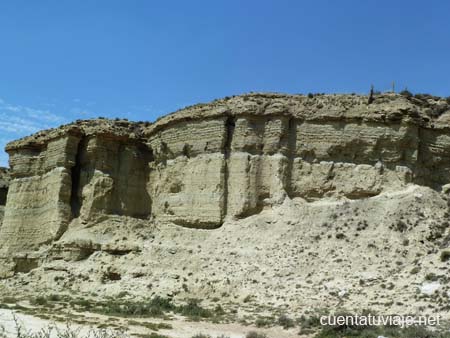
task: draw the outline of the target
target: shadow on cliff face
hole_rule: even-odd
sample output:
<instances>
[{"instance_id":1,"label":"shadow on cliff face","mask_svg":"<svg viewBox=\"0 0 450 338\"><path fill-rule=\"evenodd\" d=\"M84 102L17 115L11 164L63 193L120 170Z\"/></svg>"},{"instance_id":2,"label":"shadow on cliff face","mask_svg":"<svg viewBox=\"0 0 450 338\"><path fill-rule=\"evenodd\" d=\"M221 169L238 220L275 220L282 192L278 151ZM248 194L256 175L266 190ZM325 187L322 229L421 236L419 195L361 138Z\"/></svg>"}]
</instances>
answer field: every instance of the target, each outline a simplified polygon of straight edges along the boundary
<instances>
[{"instance_id":1,"label":"shadow on cliff face","mask_svg":"<svg viewBox=\"0 0 450 338\"><path fill-rule=\"evenodd\" d=\"M72 213L73 217L75 218L79 217L80 213L81 205L82 202L80 188L81 161L81 155L83 149L86 145L84 140L80 140L78 144L77 151L75 159L75 165L72 167L71 172L72 183L71 188L71 197L70 201Z\"/></svg>"},{"instance_id":2,"label":"shadow on cliff face","mask_svg":"<svg viewBox=\"0 0 450 338\"><path fill-rule=\"evenodd\" d=\"M0 206L5 206L6 204L8 190L9 182L9 169L5 168L0 168Z\"/></svg>"},{"instance_id":3,"label":"shadow on cliff face","mask_svg":"<svg viewBox=\"0 0 450 338\"><path fill-rule=\"evenodd\" d=\"M3 206L6 204L7 195L8 189L6 188L0 188L0 205Z\"/></svg>"},{"instance_id":4,"label":"shadow on cliff face","mask_svg":"<svg viewBox=\"0 0 450 338\"><path fill-rule=\"evenodd\" d=\"M9 183L8 170L7 168L0 168L0 228L3 221L4 213L4 208L6 204L7 199L8 187Z\"/></svg>"},{"instance_id":5,"label":"shadow on cliff face","mask_svg":"<svg viewBox=\"0 0 450 338\"><path fill-rule=\"evenodd\" d=\"M146 188L148 177L148 164L152 159L152 154L150 150L141 144L135 143L128 144L101 138L102 137L89 138L85 137L79 141L75 163L71 170L72 184L70 201L73 218L83 217L87 219L97 213L102 213L129 216L142 219L147 218L151 212L151 200Z\"/></svg>"}]
</instances>

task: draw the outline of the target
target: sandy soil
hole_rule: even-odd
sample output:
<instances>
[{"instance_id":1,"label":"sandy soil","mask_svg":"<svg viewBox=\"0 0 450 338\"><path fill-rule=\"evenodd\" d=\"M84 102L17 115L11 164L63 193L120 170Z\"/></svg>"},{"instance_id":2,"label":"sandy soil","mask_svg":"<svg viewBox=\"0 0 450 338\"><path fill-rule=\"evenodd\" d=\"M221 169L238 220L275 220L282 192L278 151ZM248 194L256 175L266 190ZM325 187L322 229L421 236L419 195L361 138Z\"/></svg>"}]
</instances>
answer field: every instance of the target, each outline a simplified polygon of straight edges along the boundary
<instances>
[{"instance_id":1,"label":"sandy soil","mask_svg":"<svg viewBox=\"0 0 450 338\"><path fill-rule=\"evenodd\" d=\"M268 338L289 338L298 337L298 329L284 330L279 327L265 329L261 329L250 326L244 326L238 323L226 324L216 324L208 322L193 322L187 321L180 317L177 317L172 320L138 319L133 319L133 325L129 325L129 329L126 334L133 337L150 334L152 331L143 326L139 326L136 322L144 323L149 322L163 322L172 325L173 329L160 329L157 333L173 338L190 338L196 334L207 334L213 337L217 337L222 336L230 338L244 338L247 333L251 331L261 332L267 334ZM69 324L71 330L79 331L81 336L86 336L93 328L92 324L79 324L73 323L67 324L62 321L57 321L45 319L11 310L4 309L0 309L0 324L5 329L6 337L16 337L17 329L16 321L30 332L37 332L52 326L56 327L61 331L66 330ZM111 318L95 314L83 313L89 321L100 323L106 323ZM127 322L123 319L118 319L123 324Z\"/></svg>"}]
</instances>

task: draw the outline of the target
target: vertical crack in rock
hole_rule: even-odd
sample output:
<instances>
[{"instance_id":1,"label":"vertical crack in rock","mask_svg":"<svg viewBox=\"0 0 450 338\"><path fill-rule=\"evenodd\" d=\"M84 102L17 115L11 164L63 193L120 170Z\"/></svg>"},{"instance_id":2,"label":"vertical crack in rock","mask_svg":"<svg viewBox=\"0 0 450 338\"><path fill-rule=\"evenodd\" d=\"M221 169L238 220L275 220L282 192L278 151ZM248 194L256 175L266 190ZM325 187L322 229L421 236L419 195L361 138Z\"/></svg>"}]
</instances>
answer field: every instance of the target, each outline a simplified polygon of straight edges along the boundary
<instances>
[{"instance_id":1,"label":"vertical crack in rock","mask_svg":"<svg viewBox=\"0 0 450 338\"><path fill-rule=\"evenodd\" d=\"M423 128L419 126L417 132L418 141L417 142L417 147L416 162L413 168L413 176L412 180L415 184L426 185L431 183L432 182L427 182L425 178L426 176L426 172L425 171L426 165L424 161L424 154L423 149L424 143L423 136L424 138L423 132Z\"/></svg>"},{"instance_id":2,"label":"vertical crack in rock","mask_svg":"<svg viewBox=\"0 0 450 338\"><path fill-rule=\"evenodd\" d=\"M113 214L121 216L125 215L141 219L147 219L151 213L151 199L147 190L147 186L149 174L149 168L148 164L152 159L153 155L144 143L140 142L131 142L129 143L119 143L117 147L117 157L114 162L112 175L113 181L113 185L109 212Z\"/></svg>"},{"instance_id":3,"label":"vertical crack in rock","mask_svg":"<svg viewBox=\"0 0 450 338\"><path fill-rule=\"evenodd\" d=\"M295 159L296 152L297 132L297 122L293 117L288 120L287 150L287 154L286 154L288 162L287 163L285 182L285 191L289 198L293 197L292 181L293 163Z\"/></svg>"},{"instance_id":4,"label":"vertical crack in rock","mask_svg":"<svg viewBox=\"0 0 450 338\"><path fill-rule=\"evenodd\" d=\"M79 142L77 147L77 151L75 157L75 163L71 170L71 195L70 202L72 213L73 218L77 218L79 217L82 204L82 200L80 194L81 166L82 168L81 162L83 149L86 143L85 138L81 138Z\"/></svg>"},{"instance_id":5,"label":"vertical crack in rock","mask_svg":"<svg viewBox=\"0 0 450 338\"><path fill-rule=\"evenodd\" d=\"M127 209L130 208L134 209L129 214L133 217L141 219L146 219L151 216L152 208L152 199L147 189L150 172L149 163L154 161L153 149L148 147L144 142L140 142L135 145L137 154L134 163L127 176L128 177L134 176L135 181L131 180L132 186L137 187L137 192L128 192ZM129 179L124 184L129 187ZM137 208L132 206L138 206Z\"/></svg>"},{"instance_id":6,"label":"vertical crack in rock","mask_svg":"<svg viewBox=\"0 0 450 338\"><path fill-rule=\"evenodd\" d=\"M8 189L7 187L0 187L0 206L5 206L6 204Z\"/></svg>"},{"instance_id":7,"label":"vertical crack in rock","mask_svg":"<svg viewBox=\"0 0 450 338\"><path fill-rule=\"evenodd\" d=\"M152 216L153 204L153 196L151 196L150 191L149 193L148 187L150 180L151 175L150 174L151 168L155 167L149 163L155 162L155 158L153 148L149 146L144 142L143 141L140 145L140 149L144 149L143 150L144 155L145 153L146 159L144 163L145 167L144 166L145 172L145 188L146 196L148 196L148 210L146 214L146 218L151 218Z\"/></svg>"},{"instance_id":8,"label":"vertical crack in rock","mask_svg":"<svg viewBox=\"0 0 450 338\"><path fill-rule=\"evenodd\" d=\"M413 170L412 178L412 182L416 184L428 186L434 189L438 190L441 188L433 183L433 179L432 174L430 177L430 171L429 167L433 164L433 160L430 156L430 148L427 142L427 130L420 126L418 126L417 131L417 150L415 162L411 169Z\"/></svg>"},{"instance_id":9,"label":"vertical crack in rock","mask_svg":"<svg viewBox=\"0 0 450 338\"><path fill-rule=\"evenodd\" d=\"M0 206L4 206L6 205L8 189L9 181L9 170L6 168L0 168ZM1 224L1 220L0 218L0 222Z\"/></svg>"},{"instance_id":10,"label":"vertical crack in rock","mask_svg":"<svg viewBox=\"0 0 450 338\"><path fill-rule=\"evenodd\" d=\"M223 185L224 193L223 205L222 220L227 216L228 212L229 184L229 160L231 153L231 148L233 136L235 128L235 119L232 117L228 117L225 122L225 137L223 149L224 159L224 181Z\"/></svg>"},{"instance_id":11,"label":"vertical crack in rock","mask_svg":"<svg viewBox=\"0 0 450 338\"><path fill-rule=\"evenodd\" d=\"M124 159L122 158L127 156L126 151L127 153L126 145L119 143L117 147L117 155L116 162L113 168L113 172L111 176L113 177L113 188L110 205L110 210L107 210L112 214L122 216L124 213L124 208L127 208L128 196L128 190L127 192L129 173L125 165L123 165Z\"/></svg>"}]
</instances>

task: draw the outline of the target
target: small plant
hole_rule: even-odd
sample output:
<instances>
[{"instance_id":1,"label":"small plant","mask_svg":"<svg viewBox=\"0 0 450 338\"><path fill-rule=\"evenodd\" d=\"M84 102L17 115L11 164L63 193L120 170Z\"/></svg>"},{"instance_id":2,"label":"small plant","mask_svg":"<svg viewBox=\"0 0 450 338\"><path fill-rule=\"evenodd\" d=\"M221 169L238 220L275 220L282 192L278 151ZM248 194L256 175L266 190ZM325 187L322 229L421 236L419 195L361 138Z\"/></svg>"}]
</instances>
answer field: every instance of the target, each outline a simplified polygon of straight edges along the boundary
<instances>
[{"instance_id":1,"label":"small plant","mask_svg":"<svg viewBox=\"0 0 450 338\"><path fill-rule=\"evenodd\" d=\"M446 261L450 260L450 252L449 250L445 250L441 252L440 258L442 262L446 262Z\"/></svg>"},{"instance_id":2,"label":"small plant","mask_svg":"<svg viewBox=\"0 0 450 338\"><path fill-rule=\"evenodd\" d=\"M335 239L344 239L346 237L345 234L341 233L337 233L335 237L337 238Z\"/></svg>"},{"instance_id":3,"label":"small plant","mask_svg":"<svg viewBox=\"0 0 450 338\"><path fill-rule=\"evenodd\" d=\"M209 335L205 335L207 334L198 333L200 334L197 334L191 337L192 338L213 338ZM217 336L217 338L230 338L224 335L219 335L221 336Z\"/></svg>"},{"instance_id":4,"label":"small plant","mask_svg":"<svg viewBox=\"0 0 450 338\"><path fill-rule=\"evenodd\" d=\"M374 99L375 92L374 91L374 86L372 83L370 90L370 92L368 100L368 104L369 104L373 103Z\"/></svg>"},{"instance_id":5,"label":"small plant","mask_svg":"<svg viewBox=\"0 0 450 338\"><path fill-rule=\"evenodd\" d=\"M243 300L244 303L247 303L251 301L253 297L252 295L247 295Z\"/></svg>"},{"instance_id":6,"label":"small plant","mask_svg":"<svg viewBox=\"0 0 450 338\"><path fill-rule=\"evenodd\" d=\"M158 334L158 333L153 332L148 336L146 337L151 338L171 338L165 335Z\"/></svg>"},{"instance_id":7,"label":"small plant","mask_svg":"<svg viewBox=\"0 0 450 338\"><path fill-rule=\"evenodd\" d=\"M63 327L59 327L50 325L42 328L38 331L30 331L14 314L13 317L15 334L10 337L27 338L131 338L126 332L118 330L102 329L90 329L85 333L81 333L79 328L75 328L68 323ZM0 338L6 338L11 336L6 334L4 327L0 325ZM156 335L151 334L148 338L169 338L168 336Z\"/></svg>"},{"instance_id":8,"label":"small plant","mask_svg":"<svg viewBox=\"0 0 450 338\"><path fill-rule=\"evenodd\" d=\"M404 90L400 92L400 96L401 95L408 98L412 97L413 95L408 89L404 89Z\"/></svg>"},{"instance_id":9,"label":"small plant","mask_svg":"<svg viewBox=\"0 0 450 338\"><path fill-rule=\"evenodd\" d=\"M53 302L57 302L61 300L61 297L57 294L51 294L48 298L48 300Z\"/></svg>"},{"instance_id":10,"label":"small plant","mask_svg":"<svg viewBox=\"0 0 450 338\"><path fill-rule=\"evenodd\" d=\"M278 318L278 324L284 328L284 329L288 329L294 327L295 325L295 324L294 320L288 317L287 315L283 314Z\"/></svg>"},{"instance_id":11,"label":"small plant","mask_svg":"<svg viewBox=\"0 0 450 338\"><path fill-rule=\"evenodd\" d=\"M155 296L157 297L152 298L149 305L152 307L160 309L162 311L173 311L175 308L170 299L164 298L159 296Z\"/></svg>"},{"instance_id":12,"label":"small plant","mask_svg":"<svg viewBox=\"0 0 450 338\"><path fill-rule=\"evenodd\" d=\"M395 227L395 231L396 230L400 232L404 232L407 228L408 227L406 223L404 221L400 220L396 223Z\"/></svg>"},{"instance_id":13,"label":"small plant","mask_svg":"<svg viewBox=\"0 0 450 338\"><path fill-rule=\"evenodd\" d=\"M263 333L260 333L255 331L251 331L247 333L246 338L267 338L267 335Z\"/></svg>"},{"instance_id":14,"label":"small plant","mask_svg":"<svg viewBox=\"0 0 450 338\"><path fill-rule=\"evenodd\" d=\"M126 291L122 291L117 294L117 298L123 298L127 296L128 295L130 294Z\"/></svg>"},{"instance_id":15,"label":"small plant","mask_svg":"<svg viewBox=\"0 0 450 338\"><path fill-rule=\"evenodd\" d=\"M273 325L273 320L272 318L264 317L258 317L255 322L256 327L261 328L265 327L269 327Z\"/></svg>"},{"instance_id":16,"label":"small plant","mask_svg":"<svg viewBox=\"0 0 450 338\"><path fill-rule=\"evenodd\" d=\"M298 321L302 328L302 330L316 328L321 326L320 322L320 318L322 314L318 314L316 315L308 316L302 315L298 320Z\"/></svg>"},{"instance_id":17,"label":"small plant","mask_svg":"<svg viewBox=\"0 0 450 338\"><path fill-rule=\"evenodd\" d=\"M196 299L190 299L186 305L181 306L180 311L182 315L189 317L195 317L208 318L213 316L213 312L200 306L200 301Z\"/></svg>"},{"instance_id":18,"label":"small plant","mask_svg":"<svg viewBox=\"0 0 450 338\"><path fill-rule=\"evenodd\" d=\"M48 301L47 303L47 298L46 298L42 296L39 296L35 298L30 302L35 305L39 305L44 306L42 305L47 305Z\"/></svg>"},{"instance_id":19,"label":"small plant","mask_svg":"<svg viewBox=\"0 0 450 338\"><path fill-rule=\"evenodd\" d=\"M418 266L414 267L410 272L412 274L416 274L421 271L420 267L416 267Z\"/></svg>"},{"instance_id":20,"label":"small plant","mask_svg":"<svg viewBox=\"0 0 450 338\"><path fill-rule=\"evenodd\" d=\"M429 273L425 276L425 280L430 281L436 281L438 280L438 276L434 273Z\"/></svg>"},{"instance_id":21,"label":"small plant","mask_svg":"<svg viewBox=\"0 0 450 338\"><path fill-rule=\"evenodd\" d=\"M17 303L17 299L13 297L9 296L5 296L7 297L2 298L2 301L7 304L13 304Z\"/></svg>"},{"instance_id":22,"label":"small plant","mask_svg":"<svg viewBox=\"0 0 450 338\"><path fill-rule=\"evenodd\" d=\"M215 308L214 309L215 314L221 316L219 315L224 315L225 313L225 311L220 304L217 304Z\"/></svg>"}]
</instances>

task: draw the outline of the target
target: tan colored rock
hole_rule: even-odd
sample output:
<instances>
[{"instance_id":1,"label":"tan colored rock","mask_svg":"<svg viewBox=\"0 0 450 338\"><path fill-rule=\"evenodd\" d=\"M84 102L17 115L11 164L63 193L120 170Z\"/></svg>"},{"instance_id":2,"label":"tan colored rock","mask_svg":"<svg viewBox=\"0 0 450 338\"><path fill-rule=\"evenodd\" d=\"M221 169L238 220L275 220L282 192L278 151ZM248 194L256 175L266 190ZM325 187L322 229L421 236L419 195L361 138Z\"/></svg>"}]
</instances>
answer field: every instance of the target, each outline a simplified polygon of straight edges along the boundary
<instances>
[{"instance_id":1,"label":"tan colored rock","mask_svg":"<svg viewBox=\"0 0 450 338\"><path fill-rule=\"evenodd\" d=\"M8 144L12 177L3 224L0 230L0 259L14 261L15 257L28 257L35 250L42 250L56 242L67 232L84 231L114 216L143 220L147 225L172 223L192 228L219 228L225 221L247 217L281 204L287 199L300 198L310 202L324 199L344 199L359 200L402 189L413 183L430 187L437 191L450 182L450 127L448 123L450 107L446 100L436 97L405 97L393 94L378 95L371 105L363 95L320 95L310 96L257 93L228 98L186 108L162 118L153 124L101 119L77 122L37 134ZM68 253L83 247L67 242ZM64 252L64 248L54 249Z\"/></svg>"},{"instance_id":2,"label":"tan colored rock","mask_svg":"<svg viewBox=\"0 0 450 338\"><path fill-rule=\"evenodd\" d=\"M70 173L64 168L57 167L44 175L38 176L14 179L11 183L8 195L8 200L5 211L4 221L1 230L2 252L10 253L25 249L32 251L36 249L41 245L58 238L64 233L71 218L70 199ZM13 238L13 241L6 240Z\"/></svg>"},{"instance_id":3,"label":"tan colored rock","mask_svg":"<svg viewBox=\"0 0 450 338\"><path fill-rule=\"evenodd\" d=\"M189 227L200 228L216 228L222 224L224 216L224 170L225 162L222 154L216 153L208 155L199 155L194 158L180 156L173 160L169 160L164 164L159 164L151 170L148 184L149 194L152 198L152 216L161 221L168 221Z\"/></svg>"}]
</instances>

